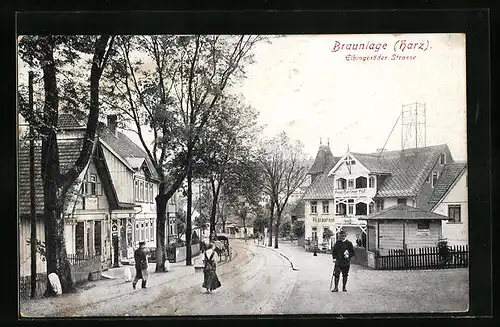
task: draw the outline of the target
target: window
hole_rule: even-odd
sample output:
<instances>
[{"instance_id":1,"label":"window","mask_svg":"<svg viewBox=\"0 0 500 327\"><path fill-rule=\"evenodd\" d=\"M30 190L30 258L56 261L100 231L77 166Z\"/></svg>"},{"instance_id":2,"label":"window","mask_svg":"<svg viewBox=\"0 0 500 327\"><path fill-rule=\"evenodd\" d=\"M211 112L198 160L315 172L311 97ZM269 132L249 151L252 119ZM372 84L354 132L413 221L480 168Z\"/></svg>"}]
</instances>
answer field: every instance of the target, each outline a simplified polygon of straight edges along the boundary
<instances>
[{"instance_id":1,"label":"window","mask_svg":"<svg viewBox=\"0 0 500 327\"><path fill-rule=\"evenodd\" d=\"M145 240L145 234L144 225L145 224L141 223L141 231L140 240L143 241Z\"/></svg>"},{"instance_id":2,"label":"window","mask_svg":"<svg viewBox=\"0 0 500 327\"><path fill-rule=\"evenodd\" d=\"M339 215L345 215L346 213L346 204L344 203L338 203L336 206L336 214Z\"/></svg>"},{"instance_id":3,"label":"window","mask_svg":"<svg viewBox=\"0 0 500 327\"><path fill-rule=\"evenodd\" d=\"M446 155L442 154L440 156L440 165L444 165L445 163L445 156Z\"/></svg>"},{"instance_id":4,"label":"window","mask_svg":"<svg viewBox=\"0 0 500 327\"><path fill-rule=\"evenodd\" d=\"M317 227L312 227L312 239L317 239Z\"/></svg>"},{"instance_id":5,"label":"window","mask_svg":"<svg viewBox=\"0 0 500 327\"><path fill-rule=\"evenodd\" d=\"M329 212L329 201L323 201L322 205L323 213L328 214Z\"/></svg>"},{"instance_id":6,"label":"window","mask_svg":"<svg viewBox=\"0 0 500 327\"><path fill-rule=\"evenodd\" d=\"M136 224L135 233L135 241L138 242L140 241L140 233L139 224Z\"/></svg>"},{"instance_id":7,"label":"window","mask_svg":"<svg viewBox=\"0 0 500 327\"><path fill-rule=\"evenodd\" d=\"M353 199L349 199L348 202L348 213L349 215L353 215L354 213L354 201Z\"/></svg>"},{"instance_id":8,"label":"window","mask_svg":"<svg viewBox=\"0 0 500 327\"><path fill-rule=\"evenodd\" d=\"M448 205L448 217L451 219L450 222L461 222L461 205Z\"/></svg>"},{"instance_id":9,"label":"window","mask_svg":"<svg viewBox=\"0 0 500 327\"><path fill-rule=\"evenodd\" d=\"M354 179L349 179L348 182L348 188L354 188Z\"/></svg>"},{"instance_id":10,"label":"window","mask_svg":"<svg viewBox=\"0 0 500 327\"><path fill-rule=\"evenodd\" d=\"M312 201L311 204L311 212L312 214L316 214L317 212L317 201Z\"/></svg>"},{"instance_id":11,"label":"window","mask_svg":"<svg viewBox=\"0 0 500 327\"><path fill-rule=\"evenodd\" d=\"M430 225L429 221L419 221L417 224L417 229L422 230L422 229L426 230L430 229Z\"/></svg>"},{"instance_id":12,"label":"window","mask_svg":"<svg viewBox=\"0 0 500 327\"><path fill-rule=\"evenodd\" d=\"M376 207L376 211L379 212L383 210L384 210L384 199L376 199L375 201Z\"/></svg>"},{"instance_id":13,"label":"window","mask_svg":"<svg viewBox=\"0 0 500 327\"><path fill-rule=\"evenodd\" d=\"M340 189L346 189L346 179L342 178L341 178L337 180L337 188Z\"/></svg>"},{"instance_id":14,"label":"window","mask_svg":"<svg viewBox=\"0 0 500 327\"><path fill-rule=\"evenodd\" d=\"M101 249L101 235L102 237L101 230L101 221L95 221L94 232L94 250L96 255L100 255L102 254Z\"/></svg>"},{"instance_id":15,"label":"window","mask_svg":"<svg viewBox=\"0 0 500 327\"><path fill-rule=\"evenodd\" d=\"M144 182L142 181L140 181L140 184L139 188L140 194L139 199L140 201L144 201Z\"/></svg>"},{"instance_id":16,"label":"window","mask_svg":"<svg viewBox=\"0 0 500 327\"><path fill-rule=\"evenodd\" d=\"M431 185L433 189L436 186L439 175L439 173L437 172L433 172L432 175L432 185Z\"/></svg>"},{"instance_id":17,"label":"window","mask_svg":"<svg viewBox=\"0 0 500 327\"><path fill-rule=\"evenodd\" d=\"M155 221L151 220L150 227L150 241L154 241L155 237L154 222Z\"/></svg>"},{"instance_id":18,"label":"window","mask_svg":"<svg viewBox=\"0 0 500 327\"><path fill-rule=\"evenodd\" d=\"M357 189L362 188L366 188L367 186L367 178L363 177L359 177L357 178L356 179L356 187Z\"/></svg>"},{"instance_id":19,"label":"window","mask_svg":"<svg viewBox=\"0 0 500 327\"><path fill-rule=\"evenodd\" d=\"M369 178L369 188L374 188L375 186L375 179L373 176Z\"/></svg>"},{"instance_id":20,"label":"window","mask_svg":"<svg viewBox=\"0 0 500 327\"><path fill-rule=\"evenodd\" d=\"M153 184L150 184L150 195L151 203L155 202L154 201L154 197Z\"/></svg>"},{"instance_id":21,"label":"window","mask_svg":"<svg viewBox=\"0 0 500 327\"><path fill-rule=\"evenodd\" d=\"M367 213L367 207L366 203L361 202L356 204L356 211L355 215L366 215Z\"/></svg>"},{"instance_id":22,"label":"window","mask_svg":"<svg viewBox=\"0 0 500 327\"><path fill-rule=\"evenodd\" d=\"M134 182L134 194L135 192L134 197L137 202L139 199L139 183L136 179Z\"/></svg>"},{"instance_id":23,"label":"window","mask_svg":"<svg viewBox=\"0 0 500 327\"><path fill-rule=\"evenodd\" d=\"M372 201L369 205L369 214L375 213L374 212L374 204Z\"/></svg>"},{"instance_id":24,"label":"window","mask_svg":"<svg viewBox=\"0 0 500 327\"><path fill-rule=\"evenodd\" d=\"M150 235L149 223L147 221L145 224L145 240L148 241L149 241Z\"/></svg>"},{"instance_id":25,"label":"window","mask_svg":"<svg viewBox=\"0 0 500 327\"><path fill-rule=\"evenodd\" d=\"M398 198L397 200L397 204L405 204L406 206L407 202L407 199L405 198Z\"/></svg>"},{"instance_id":26,"label":"window","mask_svg":"<svg viewBox=\"0 0 500 327\"><path fill-rule=\"evenodd\" d=\"M94 195L94 197L97 193L96 184L97 180L96 179L96 175L92 174L91 176L90 174L90 180L89 184L90 188L90 195Z\"/></svg>"}]
</instances>

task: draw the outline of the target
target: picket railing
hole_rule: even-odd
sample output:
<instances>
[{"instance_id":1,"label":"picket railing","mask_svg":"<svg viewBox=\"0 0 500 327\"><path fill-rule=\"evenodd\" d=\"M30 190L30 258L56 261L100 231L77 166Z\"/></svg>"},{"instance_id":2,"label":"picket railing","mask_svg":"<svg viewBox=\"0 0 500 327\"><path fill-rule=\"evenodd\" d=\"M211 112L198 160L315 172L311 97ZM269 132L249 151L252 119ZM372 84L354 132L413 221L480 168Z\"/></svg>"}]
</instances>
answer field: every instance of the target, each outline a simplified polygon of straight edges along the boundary
<instances>
[{"instance_id":1,"label":"picket railing","mask_svg":"<svg viewBox=\"0 0 500 327\"><path fill-rule=\"evenodd\" d=\"M79 266L84 263L89 261L90 260L96 259L98 258L100 262L101 255L88 255L72 254L68 254L67 257L71 265L75 266Z\"/></svg>"},{"instance_id":2,"label":"picket railing","mask_svg":"<svg viewBox=\"0 0 500 327\"><path fill-rule=\"evenodd\" d=\"M376 268L381 269L396 270L401 269L406 270L429 269L438 269L457 268L468 267L469 255L468 245L457 245L455 246L449 246L447 251L437 247L430 247L414 249L397 249L389 250L388 255L378 255L376 258Z\"/></svg>"}]
</instances>

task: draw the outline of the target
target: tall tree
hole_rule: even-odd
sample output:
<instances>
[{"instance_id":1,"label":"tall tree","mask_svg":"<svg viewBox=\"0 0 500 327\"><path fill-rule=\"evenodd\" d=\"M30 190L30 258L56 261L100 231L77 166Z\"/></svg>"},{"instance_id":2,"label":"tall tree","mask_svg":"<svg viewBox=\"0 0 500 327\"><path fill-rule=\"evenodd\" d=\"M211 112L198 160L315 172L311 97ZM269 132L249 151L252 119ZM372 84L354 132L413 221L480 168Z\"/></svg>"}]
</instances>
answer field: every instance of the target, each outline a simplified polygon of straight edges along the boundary
<instances>
[{"instance_id":1,"label":"tall tree","mask_svg":"<svg viewBox=\"0 0 500 327\"><path fill-rule=\"evenodd\" d=\"M41 160L44 200L44 214L47 273L56 273L60 278L63 292L71 292L74 287L66 252L64 236L64 212L68 197L78 177L89 161L94 148L99 111L99 83L109 57L112 53L114 37L109 35L102 35L96 38L88 37L73 37L49 35L43 36L24 36L19 45L21 57L31 66L39 66L42 72L44 89L43 117L37 117L32 113L25 113L25 118L36 127L42 136L42 151ZM66 173L61 173L60 166L58 144L56 135L60 102L60 91L58 87L58 80L63 72L62 65L75 64L80 58L79 53L92 53L92 60L90 64L90 86L85 89L90 94L88 120L82 147L79 156ZM48 294L53 294L52 288L48 282Z\"/></svg>"},{"instance_id":2,"label":"tall tree","mask_svg":"<svg viewBox=\"0 0 500 327\"><path fill-rule=\"evenodd\" d=\"M271 199L271 203L276 211L276 220L274 228L274 237L275 235L274 247L278 248L279 227L284 210L287 206L290 195L305 181L307 171L305 163L306 159L303 149L303 145L299 142L292 142L285 133L281 133L265 145L261 151L260 161L264 174L264 189ZM274 215L271 212L270 225L272 227ZM272 233L270 233L270 244L272 239Z\"/></svg>"},{"instance_id":3,"label":"tall tree","mask_svg":"<svg viewBox=\"0 0 500 327\"><path fill-rule=\"evenodd\" d=\"M266 39L262 36L222 36L218 35L162 36L144 36L120 37L120 59L114 62L113 82L108 89L108 104L110 108L120 111L131 120L142 145L162 180L160 191L156 198L157 208L157 261L156 272L164 271L165 252L163 251L165 240L166 203L172 195L181 185L187 178L187 211L186 242L190 243L191 231L192 183L194 170L199 160L197 156L201 152L198 143L208 121L217 115L219 101L225 89L244 77L244 67L252 61L251 50L257 42ZM186 265L191 265L191 249L188 245ZM145 140L148 133L154 135L151 143Z\"/></svg>"}]
</instances>

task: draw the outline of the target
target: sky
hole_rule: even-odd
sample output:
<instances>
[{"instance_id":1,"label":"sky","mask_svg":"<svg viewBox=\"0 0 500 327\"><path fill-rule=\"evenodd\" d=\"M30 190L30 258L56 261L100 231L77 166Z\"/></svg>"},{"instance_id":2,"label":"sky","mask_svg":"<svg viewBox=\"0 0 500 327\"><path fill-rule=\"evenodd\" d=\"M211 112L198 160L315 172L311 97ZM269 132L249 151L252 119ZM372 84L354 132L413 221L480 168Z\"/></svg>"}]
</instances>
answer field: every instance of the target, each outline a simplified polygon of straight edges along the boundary
<instances>
[{"instance_id":1,"label":"sky","mask_svg":"<svg viewBox=\"0 0 500 327\"><path fill-rule=\"evenodd\" d=\"M353 152L374 152L382 147L387 140L386 150L401 150L402 125L399 117L403 105L415 103L426 104L426 146L447 143L455 160L466 160L466 91L465 36L461 34L441 34L365 35L292 35L259 44L254 49L255 63L246 68L247 78L235 90L242 93L248 103L260 112L260 123L266 125L265 134L269 138L282 131L303 143L308 154L314 158L322 139L323 145L328 142L334 155L339 156L349 150ZM353 55L357 58L379 56L370 60L348 60L347 55ZM391 60L393 55L411 57L404 60ZM365 49L353 46L360 43L364 44Z\"/></svg>"},{"instance_id":2,"label":"sky","mask_svg":"<svg viewBox=\"0 0 500 327\"><path fill-rule=\"evenodd\" d=\"M323 144L329 144L334 156L342 156L348 149L353 152L374 152L383 147L387 140L386 150L400 150L402 129L400 116L403 105L415 103L426 104L426 146L447 143L455 160L466 160L466 93L465 38L464 34L426 34L374 35L290 35L280 38L273 38L271 43L259 43L253 50L255 62L245 68L247 78L230 91L242 94L246 102L259 112L259 123L265 125L264 136L270 138L282 131L304 144L306 153L311 157L315 157L321 140ZM25 72L20 61L19 81L27 80ZM395 56L411 57L406 60L391 60ZM138 140L134 133L126 132L133 140ZM369 60L353 60L351 55Z\"/></svg>"}]
</instances>

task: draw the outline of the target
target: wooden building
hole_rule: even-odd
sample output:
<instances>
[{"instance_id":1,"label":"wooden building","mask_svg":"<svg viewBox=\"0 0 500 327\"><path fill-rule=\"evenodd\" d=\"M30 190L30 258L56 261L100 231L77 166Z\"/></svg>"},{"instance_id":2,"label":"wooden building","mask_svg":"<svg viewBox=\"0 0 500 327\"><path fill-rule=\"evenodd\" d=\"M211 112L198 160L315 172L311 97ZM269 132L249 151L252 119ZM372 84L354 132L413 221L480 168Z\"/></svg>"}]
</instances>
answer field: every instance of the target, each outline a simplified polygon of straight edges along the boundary
<instances>
[{"instance_id":1,"label":"wooden building","mask_svg":"<svg viewBox=\"0 0 500 327\"><path fill-rule=\"evenodd\" d=\"M395 249L414 248L433 247L437 246L438 241L442 238L442 222L448 220L448 217L424 210L413 207L403 204L399 204L366 217L367 225L367 250L382 255L388 254L388 250Z\"/></svg>"}]
</instances>

